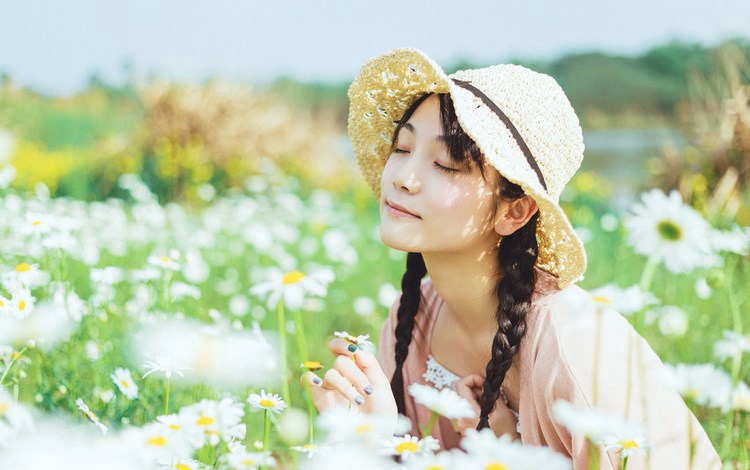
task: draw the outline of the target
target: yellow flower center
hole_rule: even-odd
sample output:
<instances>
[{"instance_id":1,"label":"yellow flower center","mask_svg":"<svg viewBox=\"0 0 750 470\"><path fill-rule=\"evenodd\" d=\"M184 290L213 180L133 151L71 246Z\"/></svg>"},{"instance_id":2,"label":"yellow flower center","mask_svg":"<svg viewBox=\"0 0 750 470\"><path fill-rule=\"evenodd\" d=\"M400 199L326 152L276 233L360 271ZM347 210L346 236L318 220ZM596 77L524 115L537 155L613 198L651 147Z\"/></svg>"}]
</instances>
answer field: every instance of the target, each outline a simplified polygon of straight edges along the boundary
<instances>
[{"instance_id":1,"label":"yellow flower center","mask_svg":"<svg viewBox=\"0 0 750 470\"><path fill-rule=\"evenodd\" d=\"M402 454L406 452L415 452L419 449L418 444L412 441L407 441L401 443L397 445L396 450L397 454Z\"/></svg>"},{"instance_id":2,"label":"yellow flower center","mask_svg":"<svg viewBox=\"0 0 750 470\"><path fill-rule=\"evenodd\" d=\"M30 264L26 263L20 263L22 264L18 264L15 269L17 273L18 272L25 272L30 270L31 268Z\"/></svg>"},{"instance_id":3,"label":"yellow flower center","mask_svg":"<svg viewBox=\"0 0 750 470\"><path fill-rule=\"evenodd\" d=\"M1 298L0 301L0 308L5 306L5 304Z\"/></svg>"},{"instance_id":4,"label":"yellow flower center","mask_svg":"<svg viewBox=\"0 0 750 470\"><path fill-rule=\"evenodd\" d=\"M364 434L371 431L372 429L372 425L368 424L363 424L356 426L354 429L355 433L360 434Z\"/></svg>"},{"instance_id":5,"label":"yellow flower center","mask_svg":"<svg viewBox=\"0 0 750 470\"><path fill-rule=\"evenodd\" d=\"M242 465L247 466L255 466L256 464L255 460L250 459L246 459L241 462Z\"/></svg>"},{"instance_id":6,"label":"yellow flower center","mask_svg":"<svg viewBox=\"0 0 750 470\"><path fill-rule=\"evenodd\" d=\"M699 390L693 389L688 389L684 391L683 396L687 398L694 399L696 399L700 394Z\"/></svg>"},{"instance_id":7,"label":"yellow flower center","mask_svg":"<svg viewBox=\"0 0 750 470\"><path fill-rule=\"evenodd\" d=\"M613 303L611 298L604 296L593 296L592 298L594 302L599 303L605 304L609 304L611 305Z\"/></svg>"},{"instance_id":8,"label":"yellow flower center","mask_svg":"<svg viewBox=\"0 0 750 470\"><path fill-rule=\"evenodd\" d=\"M181 425L173 424L168 425L168 427L172 430L176 431L181 429Z\"/></svg>"},{"instance_id":9,"label":"yellow flower center","mask_svg":"<svg viewBox=\"0 0 750 470\"><path fill-rule=\"evenodd\" d=\"M295 284L301 281L305 277L304 273L298 271L294 271L285 274L282 280L282 284L287 285Z\"/></svg>"},{"instance_id":10,"label":"yellow flower center","mask_svg":"<svg viewBox=\"0 0 750 470\"><path fill-rule=\"evenodd\" d=\"M199 426L208 426L214 423L214 419L210 417L206 416L200 416L196 423Z\"/></svg>"},{"instance_id":11,"label":"yellow flower center","mask_svg":"<svg viewBox=\"0 0 750 470\"><path fill-rule=\"evenodd\" d=\"M303 363L303 367L308 369L315 370L322 368L322 366L320 362L316 361L306 361L304 362Z\"/></svg>"},{"instance_id":12,"label":"yellow flower center","mask_svg":"<svg viewBox=\"0 0 750 470\"><path fill-rule=\"evenodd\" d=\"M167 439L163 436L156 436L147 440L147 444L159 447L165 447L167 443Z\"/></svg>"},{"instance_id":13,"label":"yellow flower center","mask_svg":"<svg viewBox=\"0 0 750 470\"><path fill-rule=\"evenodd\" d=\"M428 466L426 470L447 470L443 467L437 466L430 466L429 468Z\"/></svg>"},{"instance_id":14,"label":"yellow flower center","mask_svg":"<svg viewBox=\"0 0 750 470\"><path fill-rule=\"evenodd\" d=\"M671 242L675 242L679 240L683 237L682 229L679 225L674 222L670 220L661 220L657 225L657 231L661 237L663 239Z\"/></svg>"},{"instance_id":15,"label":"yellow flower center","mask_svg":"<svg viewBox=\"0 0 750 470\"><path fill-rule=\"evenodd\" d=\"M485 470L508 470L508 469L505 465L498 463L495 462L491 463L485 467Z\"/></svg>"},{"instance_id":16,"label":"yellow flower center","mask_svg":"<svg viewBox=\"0 0 750 470\"><path fill-rule=\"evenodd\" d=\"M26 307L26 302L25 300L21 300L18 305L19 312L20 311L24 311Z\"/></svg>"},{"instance_id":17,"label":"yellow flower center","mask_svg":"<svg viewBox=\"0 0 750 470\"><path fill-rule=\"evenodd\" d=\"M178 470L192 470L190 466L186 465L186 464L179 463L175 465L175 469Z\"/></svg>"},{"instance_id":18,"label":"yellow flower center","mask_svg":"<svg viewBox=\"0 0 750 470\"><path fill-rule=\"evenodd\" d=\"M4 416L7 412L9 408L9 406L8 402L0 402L0 416Z\"/></svg>"},{"instance_id":19,"label":"yellow flower center","mask_svg":"<svg viewBox=\"0 0 750 470\"><path fill-rule=\"evenodd\" d=\"M161 256L161 261L164 263L169 263L171 261L169 257L163 256L162 258Z\"/></svg>"},{"instance_id":20,"label":"yellow flower center","mask_svg":"<svg viewBox=\"0 0 750 470\"><path fill-rule=\"evenodd\" d=\"M746 396L742 397L739 397L735 399L735 407L740 409L749 410L750 410L750 396Z\"/></svg>"},{"instance_id":21,"label":"yellow flower center","mask_svg":"<svg viewBox=\"0 0 750 470\"><path fill-rule=\"evenodd\" d=\"M129 383L125 380L124 379L120 381L121 385L125 388L129 388Z\"/></svg>"},{"instance_id":22,"label":"yellow flower center","mask_svg":"<svg viewBox=\"0 0 750 470\"><path fill-rule=\"evenodd\" d=\"M259 401L260 406L261 406L265 408L275 408L275 403L272 401L267 399L263 399Z\"/></svg>"},{"instance_id":23,"label":"yellow flower center","mask_svg":"<svg viewBox=\"0 0 750 470\"><path fill-rule=\"evenodd\" d=\"M314 444L305 444L303 447L303 448L311 450L314 450L318 448L318 446Z\"/></svg>"},{"instance_id":24,"label":"yellow flower center","mask_svg":"<svg viewBox=\"0 0 750 470\"><path fill-rule=\"evenodd\" d=\"M629 440L620 441L620 445L625 449L636 449L640 448L639 444L634 440L633 439L629 439Z\"/></svg>"},{"instance_id":25,"label":"yellow flower center","mask_svg":"<svg viewBox=\"0 0 750 470\"><path fill-rule=\"evenodd\" d=\"M42 221L40 220L36 220L32 222L32 226L37 226L41 225Z\"/></svg>"}]
</instances>

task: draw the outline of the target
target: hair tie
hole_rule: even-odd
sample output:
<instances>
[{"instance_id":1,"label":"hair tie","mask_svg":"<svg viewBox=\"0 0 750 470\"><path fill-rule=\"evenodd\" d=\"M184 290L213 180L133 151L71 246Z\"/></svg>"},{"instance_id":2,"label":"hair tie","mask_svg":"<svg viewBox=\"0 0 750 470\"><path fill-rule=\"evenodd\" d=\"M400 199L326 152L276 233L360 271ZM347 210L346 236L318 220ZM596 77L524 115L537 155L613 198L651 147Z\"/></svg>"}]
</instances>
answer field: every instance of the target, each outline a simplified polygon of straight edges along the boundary
<instances>
[{"instance_id":1,"label":"hair tie","mask_svg":"<svg viewBox=\"0 0 750 470\"><path fill-rule=\"evenodd\" d=\"M489 425L488 416L483 414L480 417L478 426L477 430L481 430L487 428L489 428Z\"/></svg>"}]
</instances>

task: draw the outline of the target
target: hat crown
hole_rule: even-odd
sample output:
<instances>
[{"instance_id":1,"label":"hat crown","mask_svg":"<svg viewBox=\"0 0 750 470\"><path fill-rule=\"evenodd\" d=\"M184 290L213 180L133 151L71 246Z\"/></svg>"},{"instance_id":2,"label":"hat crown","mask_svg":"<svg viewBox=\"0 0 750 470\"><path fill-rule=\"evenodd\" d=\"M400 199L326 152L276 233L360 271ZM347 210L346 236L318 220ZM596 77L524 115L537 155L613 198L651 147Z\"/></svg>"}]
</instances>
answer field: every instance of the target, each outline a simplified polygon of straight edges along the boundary
<instances>
[{"instance_id":1,"label":"hat crown","mask_svg":"<svg viewBox=\"0 0 750 470\"><path fill-rule=\"evenodd\" d=\"M547 192L552 199L558 201L562 190L580 166L583 158L584 147L582 130L578 118L562 88L551 76L514 64L498 64L486 68L462 70L449 75L450 78L469 82L481 91L501 109L516 128L531 152L540 169L547 187Z\"/></svg>"}]
</instances>

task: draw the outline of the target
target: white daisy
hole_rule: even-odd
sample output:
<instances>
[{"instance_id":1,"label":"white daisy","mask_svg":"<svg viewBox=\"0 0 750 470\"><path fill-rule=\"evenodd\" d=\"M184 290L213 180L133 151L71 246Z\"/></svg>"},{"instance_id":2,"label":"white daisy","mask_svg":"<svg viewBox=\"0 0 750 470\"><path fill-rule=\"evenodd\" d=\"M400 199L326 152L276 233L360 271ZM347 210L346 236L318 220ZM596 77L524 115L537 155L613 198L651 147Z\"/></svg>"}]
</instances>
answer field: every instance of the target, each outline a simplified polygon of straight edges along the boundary
<instances>
[{"instance_id":1,"label":"white daisy","mask_svg":"<svg viewBox=\"0 0 750 470\"><path fill-rule=\"evenodd\" d=\"M750 251L750 228L746 227L742 228L735 225L730 231L712 230L710 241L715 251L720 252L730 252L742 256L747 256Z\"/></svg>"},{"instance_id":2,"label":"white daisy","mask_svg":"<svg viewBox=\"0 0 750 470\"><path fill-rule=\"evenodd\" d=\"M89 407L85 404L81 398L77 398L75 402L79 409L84 412L87 416L101 431L103 435L107 434L108 430L107 426L102 423L99 419L94 413L90 411Z\"/></svg>"},{"instance_id":3,"label":"white daisy","mask_svg":"<svg viewBox=\"0 0 750 470\"><path fill-rule=\"evenodd\" d=\"M646 454L651 451L651 447L647 442L645 438L642 434L622 433L618 435L609 435L604 437L602 442L607 451L613 451L621 456L621 458L627 458L638 453Z\"/></svg>"},{"instance_id":4,"label":"white daisy","mask_svg":"<svg viewBox=\"0 0 750 470\"><path fill-rule=\"evenodd\" d=\"M659 330L665 335L678 337L682 336L687 332L689 325L688 317L684 310L676 306L664 306L659 309L658 322Z\"/></svg>"},{"instance_id":5,"label":"white daisy","mask_svg":"<svg viewBox=\"0 0 750 470\"><path fill-rule=\"evenodd\" d=\"M268 308L275 309L280 299L283 299L284 305L288 308L296 309L302 307L306 294L321 297L327 296L327 287L334 279L334 272L329 268L318 268L307 274L300 271L293 271L285 273L272 269L270 276L271 280L260 283L250 289L250 294L261 297L266 296Z\"/></svg>"},{"instance_id":6,"label":"white daisy","mask_svg":"<svg viewBox=\"0 0 750 470\"><path fill-rule=\"evenodd\" d=\"M721 265L721 260L716 254L710 241L711 227L700 214L691 207L683 203L679 193L675 189L667 196L658 188L642 194L642 202L635 205L632 210L632 215L626 219L625 223L628 230L628 241L634 248L635 252L649 257L653 256L657 261L662 262L669 271L675 273L687 273L696 268L703 268Z\"/></svg>"},{"instance_id":7,"label":"white daisy","mask_svg":"<svg viewBox=\"0 0 750 470\"><path fill-rule=\"evenodd\" d=\"M447 418L451 419L474 418L476 415L469 402L460 396L454 391L447 387L438 390L430 386L414 383L408 386L408 393L413 396L416 402L426 407L432 411Z\"/></svg>"},{"instance_id":8,"label":"white daisy","mask_svg":"<svg viewBox=\"0 0 750 470\"><path fill-rule=\"evenodd\" d=\"M181 268L180 264L176 262L174 258L164 255L150 255L147 260L148 264L155 267L173 271L177 271Z\"/></svg>"},{"instance_id":9,"label":"white daisy","mask_svg":"<svg viewBox=\"0 0 750 470\"><path fill-rule=\"evenodd\" d=\"M731 395L732 385L732 380L726 372L717 368L711 364L698 364L694 365L678 364L674 366L665 363L660 372L661 380L667 387L699 405L714 408L721 408L726 407Z\"/></svg>"},{"instance_id":10,"label":"white daisy","mask_svg":"<svg viewBox=\"0 0 750 470\"><path fill-rule=\"evenodd\" d=\"M461 442L461 446L466 450L466 454L459 452L454 453L453 468L470 468L519 470L534 469L557 470L571 470L571 461L565 456L551 450L547 447L524 445L511 439L507 434L500 437L495 436L493 430L485 429L478 431L469 428Z\"/></svg>"},{"instance_id":11,"label":"white daisy","mask_svg":"<svg viewBox=\"0 0 750 470\"><path fill-rule=\"evenodd\" d=\"M641 426L626 421L623 417L606 413L594 408L578 407L564 400L556 400L553 405L553 419L567 428L570 433L584 436L590 441L598 445L607 436L618 436L624 434L642 434Z\"/></svg>"},{"instance_id":12,"label":"white daisy","mask_svg":"<svg viewBox=\"0 0 750 470\"><path fill-rule=\"evenodd\" d=\"M590 294L596 300L609 304L613 309L626 316L633 314L649 306L658 304L659 300L654 295L649 292L642 290L638 285L634 285L627 288L622 288L613 284L608 284L591 291Z\"/></svg>"},{"instance_id":13,"label":"white daisy","mask_svg":"<svg viewBox=\"0 0 750 470\"><path fill-rule=\"evenodd\" d=\"M111 286L123 281L124 277L124 274L122 269L118 267L106 267L98 269L91 269L90 274L91 282L97 284L103 284Z\"/></svg>"},{"instance_id":14,"label":"white daisy","mask_svg":"<svg viewBox=\"0 0 750 470\"><path fill-rule=\"evenodd\" d=\"M260 394L256 394L254 393L250 394L247 400L249 404L255 408L268 410L277 414L281 413L287 406L283 399L279 395L265 392L265 390L261 390Z\"/></svg>"},{"instance_id":15,"label":"white daisy","mask_svg":"<svg viewBox=\"0 0 750 470\"><path fill-rule=\"evenodd\" d=\"M124 368L117 368L114 373L110 376L113 382L126 397L130 399L135 399L138 395L138 385L135 383L129 370Z\"/></svg>"},{"instance_id":16,"label":"white daisy","mask_svg":"<svg viewBox=\"0 0 750 470\"><path fill-rule=\"evenodd\" d=\"M173 458L172 461L167 464L163 464L161 468L163 470L199 470L203 468L199 462L193 459L187 458Z\"/></svg>"},{"instance_id":17,"label":"white daisy","mask_svg":"<svg viewBox=\"0 0 750 470\"><path fill-rule=\"evenodd\" d=\"M395 436L381 440L380 452L384 455L393 456L398 456L405 461L414 455L427 454L431 454L440 449L440 444L438 440L430 436L420 439L407 433L403 437Z\"/></svg>"},{"instance_id":18,"label":"white daisy","mask_svg":"<svg viewBox=\"0 0 750 470\"><path fill-rule=\"evenodd\" d=\"M143 375L142 379L155 372L160 372L164 374L166 378L171 378L172 372L182 377L185 377L183 371L191 368L188 367L180 366L173 363L170 357L157 356L151 360L147 361L143 366L149 370Z\"/></svg>"},{"instance_id":19,"label":"white daisy","mask_svg":"<svg viewBox=\"0 0 750 470\"><path fill-rule=\"evenodd\" d=\"M723 333L723 338L717 341L714 345L714 356L721 361L735 357L745 353L750 353L750 335L744 335L726 329Z\"/></svg>"},{"instance_id":20,"label":"white daisy","mask_svg":"<svg viewBox=\"0 0 750 470\"><path fill-rule=\"evenodd\" d=\"M23 288L27 288L31 289L45 285L50 282L50 276L48 272L39 269L39 265L35 263L31 264L23 262L16 265L14 269L3 274L2 284L11 291Z\"/></svg>"},{"instance_id":21,"label":"white daisy","mask_svg":"<svg viewBox=\"0 0 750 470\"><path fill-rule=\"evenodd\" d=\"M270 452L248 452L245 450L237 450L237 451L226 454L222 457L222 461L225 462L228 467L234 470L253 470L262 467L272 467L276 466L276 462Z\"/></svg>"},{"instance_id":22,"label":"white daisy","mask_svg":"<svg viewBox=\"0 0 750 470\"><path fill-rule=\"evenodd\" d=\"M229 397L225 397L221 401L209 400L205 399L196 404L181 409L179 413L181 419L185 420L189 426L196 427L200 430L204 438L212 445L216 445L222 440L228 442L234 439L245 439L246 427L241 421L244 416L244 410L242 404Z\"/></svg>"},{"instance_id":23,"label":"white daisy","mask_svg":"<svg viewBox=\"0 0 750 470\"><path fill-rule=\"evenodd\" d=\"M443 451L436 454L423 454L415 455L408 459L403 463L403 467L409 470L447 470L457 468L454 464L454 457L455 453Z\"/></svg>"},{"instance_id":24,"label":"white daisy","mask_svg":"<svg viewBox=\"0 0 750 470\"><path fill-rule=\"evenodd\" d=\"M156 422L148 424L142 427L130 427L125 429L121 436L122 441L133 448L134 451L142 453L154 460L165 460L169 461L175 458L186 458L190 457L195 448L185 439L169 430L164 424Z\"/></svg>"},{"instance_id":25,"label":"white daisy","mask_svg":"<svg viewBox=\"0 0 750 470\"><path fill-rule=\"evenodd\" d=\"M305 444L301 446L294 446L290 447L290 449L306 455L311 460L315 455L319 455L324 456L329 455L331 448L330 446L321 445L313 444Z\"/></svg>"},{"instance_id":26,"label":"white daisy","mask_svg":"<svg viewBox=\"0 0 750 470\"><path fill-rule=\"evenodd\" d=\"M726 413L730 408L743 411L750 414L750 389L744 382L740 382L734 390L733 390L731 398L727 406L722 409Z\"/></svg>"},{"instance_id":27,"label":"white daisy","mask_svg":"<svg viewBox=\"0 0 750 470\"><path fill-rule=\"evenodd\" d=\"M8 446L10 437L11 438L23 431L30 431L34 423L31 413L25 406L15 401L12 397L4 388L0 387L0 448Z\"/></svg>"},{"instance_id":28,"label":"white daisy","mask_svg":"<svg viewBox=\"0 0 750 470\"><path fill-rule=\"evenodd\" d=\"M5 311L17 319L23 319L28 317L34 309L34 303L37 299L32 296L30 290L27 288L21 288L13 293L8 306Z\"/></svg>"},{"instance_id":29,"label":"white daisy","mask_svg":"<svg viewBox=\"0 0 750 470\"><path fill-rule=\"evenodd\" d=\"M411 421L401 414L394 420L391 416L372 414L360 413L354 409L350 410L343 407L334 407L326 410L318 415L317 422L320 429L326 431L328 437L331 442L360 442L375 443L381 438L394 435L402 435L411 429L412 425Z\"/></svg>"},{"instance_id":30,"label":"white daisy","mask_svg":"<svg viewBox=\"0 0 750 470\"><path fill-rule=\"evenodd\" d=\"M371 353L375 352L375 347L373 343L368 340L369 334L364 335L354 336L345 331L339 332L334 332L334 336L338 338L343 339L349 342L358 346L364 350Z\"/></svg>"}]
</instances>

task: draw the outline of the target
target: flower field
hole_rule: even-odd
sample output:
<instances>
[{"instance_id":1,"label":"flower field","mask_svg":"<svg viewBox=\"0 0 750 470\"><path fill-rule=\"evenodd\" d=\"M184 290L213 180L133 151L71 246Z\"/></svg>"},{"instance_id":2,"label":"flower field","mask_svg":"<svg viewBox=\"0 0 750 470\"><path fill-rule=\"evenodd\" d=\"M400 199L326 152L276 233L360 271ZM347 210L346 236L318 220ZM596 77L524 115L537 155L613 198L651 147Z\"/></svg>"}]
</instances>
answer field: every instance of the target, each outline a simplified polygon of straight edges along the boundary
<instances>
[{"instance_id":1,"label":"flower field","mask_svg":"<svg viewBox=\"0 0 750 470\"><path fill-rule=\"evenodd\" d=\"M571 468L568 460L545 449L525 447L485 432L467 434L463 451L441 452L424 428L426 438L391 436L390 423L356 412L356 404L318 417L298 376L309 370L328 369L334 360L325 344L336 334L363 348L373 348L383 321L397 294L405 257L379 242L377 205L366 189L356 188L343 193L301 190L298 183L269 163L241 189L207 197L202 207L160 202L137 176L125 174L117 182L125 198L93 202L51 197L41 186L33 193L8 188L16 170L7 165L0 169L0 283L0 469L54 468L175 469L329 468L338 461L356 462L360 468L544 468ZM663 382L682 394L729 468L747 468L750 428L750 334L747 303L749 231L730 223L717 227L674 194L652 189L621 214L610 209L593 188L603 184L583 173L588 184L574 183L563 201L587 246L590 270L581 285L592 293L588 308L626 316L666 363ZM626 463L629 456L650 449L637 423L588 415L559 403L557 419L577 433L581 422L597 421L597 433L586 434ZM463 416L470 412L458 396L432 396L431 391L410 387L410 392L436 415Z\"/></svg>"}]
</instances>

